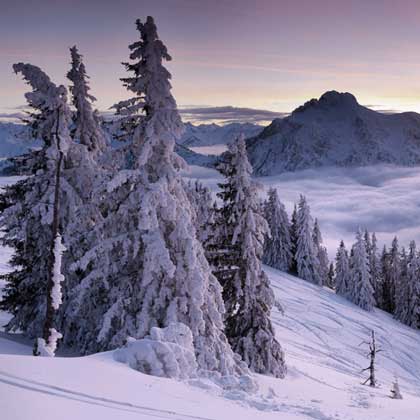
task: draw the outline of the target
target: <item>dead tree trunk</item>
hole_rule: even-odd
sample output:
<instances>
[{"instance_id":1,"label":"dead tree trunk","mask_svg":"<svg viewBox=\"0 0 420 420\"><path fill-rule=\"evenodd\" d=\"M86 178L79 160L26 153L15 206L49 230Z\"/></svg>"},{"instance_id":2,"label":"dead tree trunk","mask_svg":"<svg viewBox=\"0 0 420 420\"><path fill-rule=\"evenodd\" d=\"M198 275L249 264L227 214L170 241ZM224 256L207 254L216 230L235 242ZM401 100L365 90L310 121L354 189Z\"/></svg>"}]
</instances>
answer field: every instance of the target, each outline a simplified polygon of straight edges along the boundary
<instances>
[{"instance_id":1,"label":"dead tree trunk","mask_svg":"<svg viewBox=\"0 0 420 420\"><path fill-rule=\"evenodd\" d=\"M364 342L361 344L368 344L369 346L369 352L366 357L370 357L370 365L361 372L363 372L369 370L369 376L363 384L364 385L368 383L369 381L369 386L374 387L377 385L375 373L375 366L376 354L382 350L377 348L375 338L375 334L373 330L372 330L370 343Z\"/></svg>"},{"instance_id":2,"label":"dead tree trunk","mask_svg":"<svg viewBox=\"0 0 420 420\"><path fill-rule=\"evenodd\" d=\"M53 218L51 232L51 242L49 252L48 270L47 291L46 289L47 295L46 316L43 329L43 337L46 343L49 341L50 331L54 326L54 318L55 310L53 306L52 297L51 293L54 286L53 271L55 260L54 250L56 238L59 232L59 220L60 198L61 166L64 156L60 146L59 125L60 111L57 109L57 121L55 134L58 152L58 157L55 172L54 202L53 205Z\"/></svg>"}]
</instances>

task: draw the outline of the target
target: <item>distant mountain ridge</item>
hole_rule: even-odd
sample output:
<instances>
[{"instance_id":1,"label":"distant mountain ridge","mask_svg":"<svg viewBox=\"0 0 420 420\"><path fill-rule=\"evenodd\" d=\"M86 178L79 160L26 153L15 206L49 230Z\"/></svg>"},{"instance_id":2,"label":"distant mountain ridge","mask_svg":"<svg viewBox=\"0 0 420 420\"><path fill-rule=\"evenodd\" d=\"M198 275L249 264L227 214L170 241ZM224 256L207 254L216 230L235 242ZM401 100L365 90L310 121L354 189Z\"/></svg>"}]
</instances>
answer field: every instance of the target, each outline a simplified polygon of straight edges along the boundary
<instances>
[{"instance_id":1,"label":"distant mountain ridge","mask_svg":"<svg viewBox=\"0 0 420 420\"><path fill-rule=\"evenodd\" d=\"M206 124L194 125L190 123L185 123L185 131L178 143L186 147L211 146L221 144L228 144L237 138L242 133L246 138L258 135L263 129L263 127L252 123L231 123L223 125L213 124Z\"/></svg>"},{"instance_id":2,"label":"distant mountain ridge","mask_svg":"<svg viewBox=\"0 0 420 420\"><path fill-rule=\"evenodd\" d=\"M281 119L276 119L260 133L247 141L249 157L254 169L254 173L261 176L278 174L283 172L327 166L353 167L381 163L388 163L409 166L420 164L420 115L413 112L394 114L385 114L377 112L360 105L352 94L329 91L317 99L312 99L296 109L291 115Z\"/></svg>"},{"instance_id":3,"label":"distant mountain ridge","mask_svg":"<svg viewBox=\"0 0 420 420\"><path fill-rule=\"evenodd\" d=\"M201 146L210 146L218 144L226 144L232 141L242 133L247 137L253 136L259 133L264 127L252 124L232 123L224 126L213 124L203 124L196 126L190 123L186 123L184 133L176 147L176 151L190 164L202 166L214 166L217 159L215 156L209 156L192 151L188 147ZM23 124L8 122L0 122L0 172L10 165L6 158L20 155L27 152L31 148L41 146L41 141L36 141L31 138L29 129ZM111 137L116 128L115 124L105 124L104 129ZM113 147L118 147L118 141L112 141Z\"/></svg>"},{"instance_id":4,"label":"distant mountain ridge","mask_svg":"<svg viewBox=\"0 0 420 420\"><path fill-rule=\"evenodd\" d=\"M210 124L194 125L190 123L185 123L185 131L178 143L176 151L190 164L204 166L214 166L218 157L196 153L189 148L227 144L243 133L247 139L249 159L254 168L254 175L267 176L292 171L329 166L353 167L384 163L407 166L420 165L420 114L409 112L394 114L380 113L360 105L352 94L329 91L317 99L312 99L296 109L287 117L275 120L265 128L251 123L233 123L224 125ZM7 166L6 158L24 153L31 147L39 147L40 143L30 139L29 130L21 124L7 123L0 122L0 170ZM112 133L113 127L105 127L106 131Z\"/></svg>"}]
</instances>

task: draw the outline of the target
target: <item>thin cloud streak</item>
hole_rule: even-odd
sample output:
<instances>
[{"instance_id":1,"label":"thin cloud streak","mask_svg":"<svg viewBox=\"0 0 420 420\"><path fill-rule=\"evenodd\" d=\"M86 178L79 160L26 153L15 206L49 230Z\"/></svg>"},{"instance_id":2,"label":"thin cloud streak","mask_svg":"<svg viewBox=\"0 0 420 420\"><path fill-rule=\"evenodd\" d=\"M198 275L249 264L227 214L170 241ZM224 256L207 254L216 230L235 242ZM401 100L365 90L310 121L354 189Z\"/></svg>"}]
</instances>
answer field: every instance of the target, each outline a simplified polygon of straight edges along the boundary
<instances>
[{"instance_id":1,"label":"thin cloud streak","mask_svg":"<svg viewBox=\"0 0 420 420\"><path fill-rule=\"evenodd\" d=\"M197 122L202 122L202 123L215 121L230 122L266 123L271 121L276 118L282 118L287 115L286 113L248 108L228 106L223 106L219 107L200 107L180 108L179 111L184 121Z\"/></svg>"}]
</instances>

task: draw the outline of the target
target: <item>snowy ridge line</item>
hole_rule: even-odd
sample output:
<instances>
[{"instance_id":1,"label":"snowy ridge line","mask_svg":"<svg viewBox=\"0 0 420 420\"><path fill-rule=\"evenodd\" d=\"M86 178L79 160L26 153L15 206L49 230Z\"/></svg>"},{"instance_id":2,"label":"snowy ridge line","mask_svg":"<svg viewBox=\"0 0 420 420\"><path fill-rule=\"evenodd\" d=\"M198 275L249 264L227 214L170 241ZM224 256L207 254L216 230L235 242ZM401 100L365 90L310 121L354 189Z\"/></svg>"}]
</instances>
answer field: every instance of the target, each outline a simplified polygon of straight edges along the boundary
<instances>
[{"instance_id":1,"label":"snowy ridge line","mask_svg":"<svg viewBox=\"0 0 420 420\"><path fill-rule=\"evenodd\" d=\"M420 115L413 112L392 114L380 113L359 104L353 94L330 91L325 93L318 99L312 99L283 119L276 119L260 133L247 141L250 160L258 176L268 176L305 169L324 167L361 167L378 163L395 164L409 167L420 163L420 149L418 140L420 133Z\"/></svg>"},{"instance_id":2,"label":"snowy ridge line","mask_svg":"<svg viewBox=\"0 0 420 420\"><path fill-rule=\"evenodd\" d=\"M89 404L102 405L111 408L118 409L118 407L114 407L109 405L101 404L102 403L117 405L122 407L126 407L125 410L135 412L138 410L151 411L151 416L169 419L174 419L217 420L213 418L189 415L180 413L173 411L152 408L135 404L129 402L119 401L103 397L93 396L82 392L74 391L58 386L46 384L41 382L22 378L0 370L0 375L9 378L9 379L4 379L0 377L0 381L8 385L14 386L36 392L46 393L51 395L83 402ZM27 385L25 383L34 385L48 389L45 390ZM23 383L15 382L10 379L14 379ZM57 392L65 393L70 395L62 395ZM88 401L79 398L84 398L92 401ZM162 417L159 415L165 415L168 417ZM128 410L131 408L137 410ZM182 416L180 417L173 417L175 416Z\"/></svg>"}]
</instances>

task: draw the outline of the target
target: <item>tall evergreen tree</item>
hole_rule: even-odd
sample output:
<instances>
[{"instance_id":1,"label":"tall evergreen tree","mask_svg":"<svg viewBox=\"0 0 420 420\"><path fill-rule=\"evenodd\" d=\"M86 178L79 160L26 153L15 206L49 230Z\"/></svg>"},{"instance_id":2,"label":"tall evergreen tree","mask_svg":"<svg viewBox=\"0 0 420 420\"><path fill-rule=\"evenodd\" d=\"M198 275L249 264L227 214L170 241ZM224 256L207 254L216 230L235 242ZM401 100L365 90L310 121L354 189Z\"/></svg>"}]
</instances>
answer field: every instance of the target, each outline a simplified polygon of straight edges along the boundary
<instances>
[{"instance_id":1,"label":"tall evergreen tree","mask_svg":"<svg viewBox=\"0 0 420 420\"><path fill-rule=\"evenodd\" d=\"M289 271L292 264L292 247L290 235L290 225L286 211L283 203L281 203L278 196L277 189L271 188L268 192L268 199L264 206L264 214L269 226L270 235L266 238L264 246L263 262L272 267L284 271Z\"/></svg>"},{"instance_id":2,"label":"tall evergreen tree","mask_svg":"<svg viewBox=\"0 0 420 420\"><path fill-rule=\"evenodd\" d=\"M356 241L352 248L352 252L349 263L350 267L349 286L349 291L347 295L348 299L363 309L370 311L375 304L374 295L374 291L370 281L369 265L368 254L367 256L366 245L360 228L356 235Z\"/></svg>"},{"instance_id":3,"label":"tall evergreen tree","mask_svg":"<svg viewBox=\"0 0 420 420\"><path fill-rule=\"evenodd\" d=\"M78 334L80 347L86 352L115 348L123 343L128 336L142 338L147 335L152 327L164 327L174 322L180 322L189 327L192 333L198 365L203 370L232 374L243 369L229 346L223 331L222 317L224 310L220 285L211 273L201 245L197 239L193 223L193 210L187 197L179 171L185 164L174 152L174 145L183 128L174 99L171 94L170 75L163 65L163 60L172 60L158 35L153 18L148 17L146 22L135 21L141 38L129 46L131 63L126 63L126 69L134 75L123 79L124 86L136 96L126 102L125 113L134 124L128 129L134 133L131 144L132 161L126 170L120 171L108 185L108 194L114 203L109 209L109 214L98 229L102 237L77 264L77 269L81 271L88 269L89 273L84 277L74 299L75 309L84 320L79 326Z\"/></svg>"},{"instance_id":4,"label":"tall evergreen tree","mask_svg":"<svg viewBox=\"0 0 420 420\"><path fill-rule=\"evenodd\" d=\"M372 246L370 234L368 230L366 229L365 228L364 235L364 239L366 247L366 251L368 256L368 258L370 258L372 251Z\"/></svg>"},{"instance_id":5,"label":"tall evergreen tree","mask_svg":"<svg viewBox=\"0 0 420 420\"><path fill-rule=\"evenodd\" d=\"M380 275L382 281L380 285L379 293L377 293L378 297L377 304L379 308L390 313L391 309L391 297L390 274L390 255L385 245L384 244L382 251L380 259Z\"/></svg>"},{"instance_id":6,"label":"tall evergreen tree","mask_svg":"<svg viewBox=\"0 0 420 420\"><path fill-rule=\"evenodd\" d=\"M292 255L292 259L290 272L297 275L297 263L296 259L297 243L297 206L295 203L291 218L290 229L291 247Z\"/></svg>"},{"instance_id":7,"label":"tall evergreen tree","mask_svg":"<svg viewBox=\"0 0 420 420\"><path fill-rule=\"evenodd\" d=\"M419 325L420 306L419 289L419 257L417 253L415 241L411 241L410 245L408 257L403 249L401 253L401 274L398 282L396 286L395 309L394 317L404 323L411 326L418 327Z\"/></svg>"},{"instance_id":8,"label":"tall evergreen tree","mask_svg":"<svg viewBox=\"0 0 420 420\"><path fill-rule=\"evenodd\" d=\"M297 238L296 247L296 252L295 256L297 267L297 273L299 277L318 285L322 285L322 278L320 274L320 266L315 246L312 235L312 219L310 213L310 209L305 197L301 196L299 201L296 222L296 234Z\"/></svg>"},{"instance_id":9,"label":"tall evergreen tree","mask_svg":"<svg viewBox=\"0 0 420 420\"><path fill-rule=\"evenodd\" d=\"M349 256L343 241L341 241L336 255L335 274L335 287L336 293L344 297L347 297L349 292L350 284Z\"/></svg>"},{"instance_id":10,"label":"tall evergreen tree","mask_svg":"<svg viewBox=\"0 0 420 420\"><path fill-rule=\"evenodd\" d=\"M205 246L213 235L211 231L214 220L214 213L215 211L214 204L210 190L202 185L197 179L194 183L190 181L184 185L188 197L194 211L193 217L193 221L197 234L198 240Z\"/></svg>"},{"instance_id":11,"label":"tall evergreen tree","mask_svg":"<svg viewBox=\"0 0 420 420\"><path fill-rule=\"evenodd\" d=\"M335 271L334 264L332 261L329 266L328 275L328 280L327 287L331 288L331 289L335 290Z\"/></svg>"},{"instance_id":12,"label":"tall evergreen tree","mask_svg":"<svg viewBox=\"0 0 420 420\"><path fill-rule=\"evenodd\" d=\"M223 154L223 157L217 166L217 170L223 175L225 182L218 183L219 191L217 195L221 203L220 207L214 204L213 222L211 226L212 233L206 244L206 255L214 274L224 289L226 283L232 283L235 275L238 270L238 261L240 254L239 244L233 242L233 236L238 216L234 210L235 198L237 194L236 186L234 181L236 174L236 168L233 164L233 157L232 148Z\"/></svg>"},{"instance_id":13,"label":"tall evergreen tree","mask_svg":"<svg viewBox=\"0 0 420 420\"><path fill-rule=\"evenodd\" d=\"M394 317L404 323L407 323L408 313L409 296L408 281L407 274L408 276L408 269L409 259L411 259L411 255L408 256L406 252L404 247L403 247L400 254L400 274L397 282L395 286L395 304ZM409 253L411 254L411 248Z\"/></svg>"},{"instance_id":14,"label":"tall evergreen tree","mask_svg":"<svg viewBox=\"0 0 420 420\"><path fill-rule=\"evenodd\" d=\"M318 221L318 219L315 219L312 236L316 252L317 257L319 262L319 274L321 278L323 285L328 286L329 282L328 275L329 269L329 265L328 254L326 248L322 245L323 241Z\"/></svg>"},{"instance_id":15,"label":"tall evergreen tree","mask_svg":"<svg viewBox=\"0 0 420 420\"><path fill-rule=\"evenodd\" d=\"M413 240L410 244L410 250L408 259L407 276L408 294L407 292L408 300L407 305L406 324L414 328L420 328L420 256L416 248L416 244Z\"/></svg>"},{"instance_id":16,"label":"tall evergreen tree","mask_svg":"<svg viewBox=\"0 0 420 420\"><path fill-rule=\"evenodd\" d=\"M385 278L386 284L384 284L385 308L389 313L394 313L395 307L396 287L398 283L401 276L401 261L399 249L398 240L396 236L392 242L391 248L389 252L389 263L387 276Z\"/></svg>"},{"instance_id":17,"label":"tall evergreen tree","mask_svg":"<svg viewBox=\"0 0 420 420\"><path fill-rule=\"evenodd\" d=\"M238 269L235 273L232 280L224 283L223 294L227 312L225 320L227 337L234 351L241 355L243 359L253 371L278 377L284 377L286 371L283 352L275 337L275 333L270 318L270 312L274 302L274 295L269 283L268 278L262 269L261 260L263 252L264 237L268 232L268 224L260 213L257 186L251 179L252 168L247 157L245 141L242 136L230 147L232 171L233 175L229 180L231 186L230 191L235 191L232 202L232 214L226 223L233 223L233 232L232 243L238 246L239 252L237 263Z\"/></svg>"},{"instance_id":18,"label":"tall evergreen tree","mask_svg":"<svg viewBox=\"0 0 420 420\"><path fill-rule=\"evenodd\" d=\"M82 56L78 51L76 45L70 48L71 58L71 68L67 75L68 79L74 84L69 88L73 96L73 104L76 109L76 113L74 117L74 121L75 127L72 135L75 139L79 140L81 144L87 146L88 150L98 152L104 151L106 147L106 141L104 133L100 127L97 114L93 110L92 103L97 99L89 93L90 89L88 82L89 77L86 72L85 66L82 60Z\"/></svg>"},{"instance_id":19,"label":"tall evergreen tree","mask_svg":"<svg viewBox=\"0 0 420 420\"><path fill-rule=\"evenodd\" d=\"M2 222L7 230L11 231L11 236L5 235L4 240L17 249L11 263L17 269L6 276L8 281L8 291L2 305L14 315L8 326L9 329L20 329L31 338L43 336L45 346L51 349L56 347L51 337L58 338L58 333L47 338L45 331L58 328L66 338L70 337L67 323L71 318L67 309L69 293L79 282L78 276L70 270L71 264L85 252L94 227L102 217L94 200L94 185L101 182L103 174L85 145L71 141L68 128L71 114L66 101L66 89L62 86L56 87L40 69L34 66L19 64L14 68L23 74L35 91L25 95L33 110L29 123L33 130L33 137L43 139L44 145L41 150L31 152L18 160L25 166L25 173L33 172L33 176L9 187L5 193L9 209L4 213ZM54 305L53 293L48 291L61 289L60 305ZM65 274L66 281L59 287L55 285L54 279L61 279L58 270ZM46 250L49 242L49 255ZM59 270L53 268L59 265Z\"/></svg>"},{"instance_id":20,"label":"tall evergreen tree","mask_svg":"<svg viewBox=\"0 0 420 420\"><path fill-rule=\"evenodd\" d=\"M34 175L6 188L3 198L7 205L0 221L5 232L2 239L3 245L12 247L15 251L10 263L14 270L2 277L7 280L6 295L1 304L2 309L9 311L13 316L7 326L8 330L20 329L30 338L42 337L44 345L49 347L53 354L56 346L55 342L58 337L56 329L56 312L60 306L54 298L55 282L59 277L55 263L59 252L55 252L57 241L67 224L64 218L66 207L62 202L67 198L62 195L62 175L64 164L71 142L68 129L70 113L67 103L67 92L64 86L56 86L43 71L34 65L20 63L13 66L16 73L21 73L33 90L25 95L32 112L28 121L33 133L33 137L43 139L43 146L41 150L31 152L19 160L26 172Z\"/></svg>"},{"instance_id":21,"label":"tall evergreen tree","mask_svg":"<svg viewBox=\"0 0 420 420\"><path fill-rule=\"evenodd\" d=\"M380 261L378 255L378 251L376 234L372 233L368 248L369 266L371 277L371 282L374 289L374 296L378 306L379 307L382 295L381 291L382 289L382 279L381 266Z\"/></svg>"}]
</instances>

